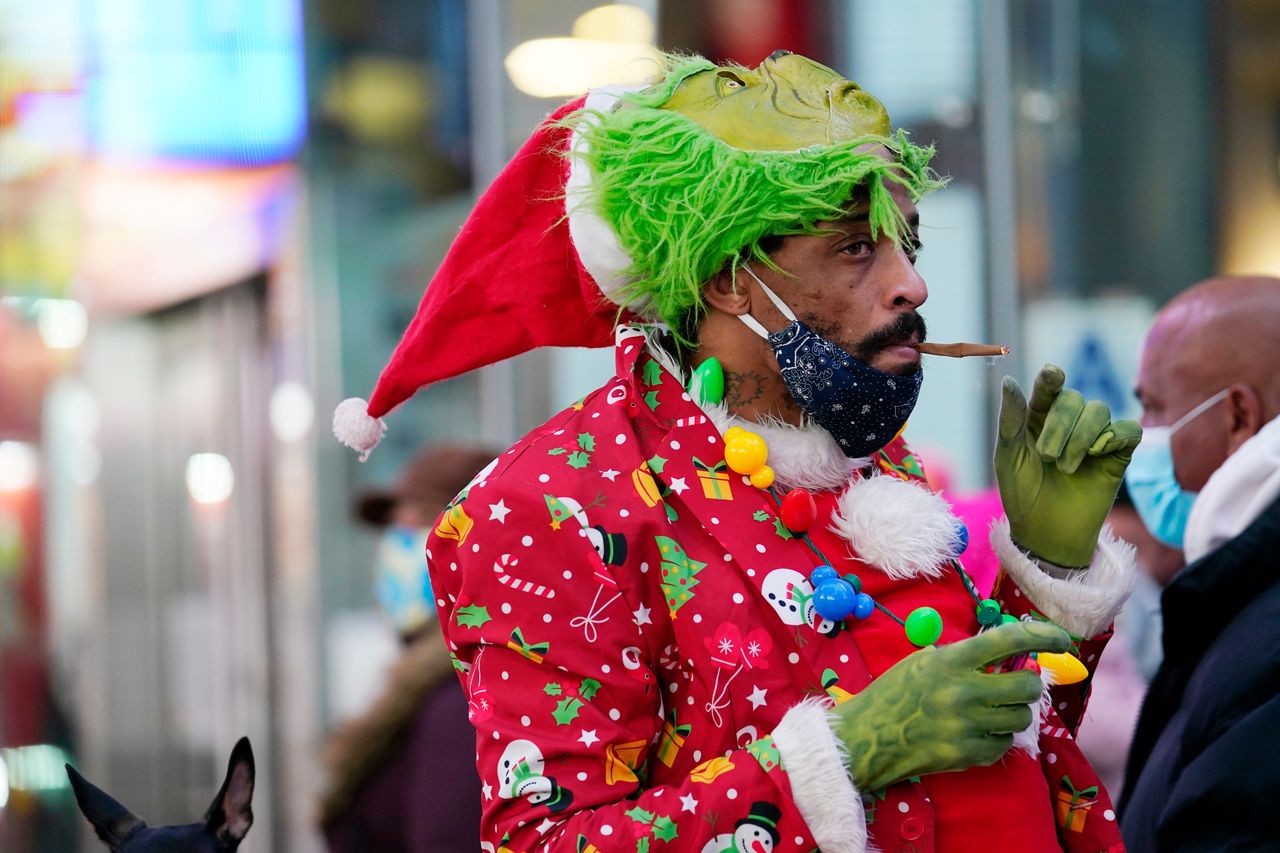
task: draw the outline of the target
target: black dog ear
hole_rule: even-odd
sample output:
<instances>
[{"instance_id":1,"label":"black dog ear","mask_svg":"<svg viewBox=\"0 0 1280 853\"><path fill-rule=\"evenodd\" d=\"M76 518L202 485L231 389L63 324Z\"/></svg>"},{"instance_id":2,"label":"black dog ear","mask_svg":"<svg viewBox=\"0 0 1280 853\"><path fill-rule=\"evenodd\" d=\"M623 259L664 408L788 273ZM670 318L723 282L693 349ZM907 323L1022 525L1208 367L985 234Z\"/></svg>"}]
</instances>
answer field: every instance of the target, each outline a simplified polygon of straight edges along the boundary
<instances>
[{"instance_id":1,"label":"black dog ear","mask_svg":"<svg viewBox=\"0 0 1280 853\"><path fill-rule=\"evenodd\" d=\"M255 764L248 737L242 737L236 744L231 754L225 779L206 816L206 828L217 840L237 843L245 837L253 822L251 803L255 781Z\"/></svg>"},{"instance_id":2,"label":"black dog ear","mask_svg":"<svg viewBox=\"0 0 1280 853\"><path fill-rule=\"evenodd\" d=\"M88 781L68 764L65 768L80 810L90 822L99 838L114 850L146 825L125 807Z\"/></svg>"}]
</instances>

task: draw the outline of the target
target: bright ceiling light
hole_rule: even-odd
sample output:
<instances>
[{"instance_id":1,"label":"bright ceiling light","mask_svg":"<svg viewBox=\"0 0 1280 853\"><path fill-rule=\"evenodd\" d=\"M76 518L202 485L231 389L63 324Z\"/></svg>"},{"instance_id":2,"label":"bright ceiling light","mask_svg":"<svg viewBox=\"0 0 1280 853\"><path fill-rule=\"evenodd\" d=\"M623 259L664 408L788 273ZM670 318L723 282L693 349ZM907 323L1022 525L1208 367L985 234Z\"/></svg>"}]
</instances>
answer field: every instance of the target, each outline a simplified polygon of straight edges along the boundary
<instances>
[{"instance_id":1,"label":"bright ceiling light","mask_svg":"<svg viewBox=\"0 0 1280 853\"><path fill-rule=\"evenodd\" d=\"M307 435L313 423L314 417L314 405L312 396L304 384L294 381L286 381L277 386L272 395L269 408L270 421L274 432L279 439L286 442L301 439Z\"/></svg>"},{"instance_id":2,"label":"bright ceiling light","mask_svg":"<svg viewBox=\"0 0 1280 853\"><path fill-rule=\"evenodd\" d=\"M18 491L28 489L34 486L37 480L39 465L35 449L29 443L14 441L0 441L0 491Z\"/></svg>"},{"instance_id":3,"label":"bright ceiling light","mask_svg":"<svg viewBox=\"0 0 1280 853\"><path fill-rule=\"evenodd\" d=\"M46 346L52 349L74 349L84 341L88 328L88 316L84 306L75 300L65 299L41 299L36 302L37 329Z\"/></svg>"},{"instance_id":4,"label":"bright ceiling light","mask_svg":"<svg viewBox=\"0 0 1280 853\"><path fill-rule=\"evenodd\" d=\"M216 504L226 501L232 493L234 482L234 475L232 466L228 458L218 453L198 453L191 456L187 463L185 476L187 489L192 499L199 504Z\"/></svg>"},{"instance_id":5,"label":"bright ceiling light","mask_svg":"<svg viewBox=\"0 0 1280 853\"><path fill-rule=\"evenodd\" d=\"M635 6L623 4L610 4L592 9L580 16L573 25L572 35L577 38L648 45L652 43L655 33L654 21L646 11Z\"/></svg>"},{"instance_id":6,"label":"bright ceiling light","mask_svg":"<svg viewBox=\"0 0 1280 853\"><path fill-rule=\"evenodd\" d=\"M579 95L592 88L612 84L630 84L641 83L650 78L659 67L658 52L650 45L576 38L548 38L527 41L519 45L506 56L505 65L512 82L522 92L537 97L561 97Z\"/></svg>"}]
</instances>

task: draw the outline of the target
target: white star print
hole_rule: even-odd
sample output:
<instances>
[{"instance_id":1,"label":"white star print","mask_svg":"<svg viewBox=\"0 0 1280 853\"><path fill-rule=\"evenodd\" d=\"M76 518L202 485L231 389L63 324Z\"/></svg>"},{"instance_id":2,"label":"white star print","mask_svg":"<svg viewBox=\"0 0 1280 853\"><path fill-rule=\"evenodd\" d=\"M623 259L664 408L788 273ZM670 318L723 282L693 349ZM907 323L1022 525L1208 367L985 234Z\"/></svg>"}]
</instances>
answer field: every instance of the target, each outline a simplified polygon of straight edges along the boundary
<instances>
[{"instance_id":1,"label":"white star print","mask_svg":"<svg viewBox=\"0 0 1280 853\"><path fill-rule=\"evenodd\" d=\"M505 524L505 517L511 510L505 506L504 499L500 499L496 504L490 504L489 507L491 514L489 520Z\"/></svg>"},{"instance_id":2,"label":"white star print","mask_svg":"<svg viewBox=\"0 0 1280 853\"><path fill-rule=\"evenodd\" d=\"M766 697L767 689L762 689L757 684L747 698L751 703L754 710L763 705L767 705L767 701Z\"/></svg>"},{"instance_id":3,"label":"white star print","mask_svg":"<svg viewBox=\"0 0 1280 853\"><path fill-rule=\"evenodd\" d=\"M599 740L595 730L587 730L583 729L578 740L585 746L590 747L591 745Z\"/></svg>"},{"instance_id":4,"label":"white star print","mask_svg":"<svg viewBox=\"0 0 1280 853\"><path fill-rule=\"evenodd\" d=\"M486 800L492 799L492 786L486 781L482 787L482 791L484 796Z\"/></svg>"},{"instance_id":5,"label":"white star print","mask_svg":"<svg viewBox=\"0 0 1280 853\"><path fill-rule=\"evenodd\" d=\"M556 826L556 822L552 821L548 818L545 818L536 828L536 830L539 835L543 835L552 828Z\"/></svg>"},{"instance_id":6,"label":"white star print","mask_svg":"<svg viewBox=\"0 0 1280 853\"><path fill-rule=\"evenodd\" d=\"M608 469L601 472L601 476L615 483L617 477L621 472L612 469Z\"/></svg>"},{"instance_id":7,"label":"white star print","mask_svg":"<svg viewBox=\"0 0 1280 853\"><path fill-rule=\"evenodd\" d=\"M633 614L634 620L637 626L648 624L653 624L650 617L651 608L641 605Z\"/></svg>"},{"instance_id":8,"label":"white star print","mask_svg":"<svg viewBox=\"0 0 1280 853\"><path fill-rule=\"evenodd\" d=\"M689 488L684 478L680 477L673 478L669 484L672 491L678 495L681 494Z\"/></svg>"},{"instance_id":9,"label":"white star print","mask_svg":"<svg viewBox=\"0 0 1280 853\"><path fill-rule=\"evenodd\" d=\"M696 809L698 805L698 802L691 793L680 797L682 805L682 811L686 811L696 814Z\"/></svg>"}]
</instances>

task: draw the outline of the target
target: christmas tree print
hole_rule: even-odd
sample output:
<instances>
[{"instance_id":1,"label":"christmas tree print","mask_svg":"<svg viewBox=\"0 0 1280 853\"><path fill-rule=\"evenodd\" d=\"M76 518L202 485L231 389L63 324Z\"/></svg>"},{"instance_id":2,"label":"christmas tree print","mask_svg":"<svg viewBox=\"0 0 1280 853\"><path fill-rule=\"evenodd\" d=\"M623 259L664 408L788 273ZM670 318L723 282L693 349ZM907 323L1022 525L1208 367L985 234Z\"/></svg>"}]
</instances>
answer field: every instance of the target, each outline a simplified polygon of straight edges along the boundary
<instances>
[{"instance_id":1,"label":"christmas tree print","mask_svg":"<svg viewBox=\"0 0 1280 853\"><path fill-rule=\"evenodd\" d=\"M550 525L553 530L559 530L562 524L574 517L573 510L560 499L554 496L548 494L543 496L551 517L551 521Z\"/></svg>"},{"instance_id":2,"label":"christmas tree print","mask_svg":"<svg viewBox=\"0 0 1280 853\"><path fill-rule=\"evenodd\" d=\"M661 554L661 586L668 604L671 617L675 618L677 612L693 595L692 588L699 583L695 577L707 564L690 558L679 543L669 537L659 536L655 539Z\"/></svg>"}]
</instances>

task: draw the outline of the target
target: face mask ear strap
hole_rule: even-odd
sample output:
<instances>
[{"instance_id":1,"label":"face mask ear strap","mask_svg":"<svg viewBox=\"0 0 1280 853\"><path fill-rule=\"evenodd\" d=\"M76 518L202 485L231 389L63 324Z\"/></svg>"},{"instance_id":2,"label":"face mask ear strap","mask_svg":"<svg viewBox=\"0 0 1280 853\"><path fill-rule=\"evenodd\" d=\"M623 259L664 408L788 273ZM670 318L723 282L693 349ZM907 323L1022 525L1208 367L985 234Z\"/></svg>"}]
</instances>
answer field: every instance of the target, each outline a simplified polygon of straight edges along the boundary
<instances>
[{"instance_id":1,"label":"face mask ear strap","mask_svg":"<svg viewBox=\"0 0 1280 853\"><path fill-rule=\"evenodd\" d=\"M794 322L797 318L793 311L767 286L751 268L748 264L744 263L743 268L760 286L766 295L788 321Z\"/></svg>"},{"instance_id":2,"label":"face mask ear strap","mask_svg":"<svg viewBox=\"0 0 1280 853\"><path fill-rule=\"evenodd\" d=\"M795 321L796 317L789 307L760 279L748 265L744 263L742 267L760 286L767 296L788 321ZM748 314L738 315L740 320L759 336L767 340L769 336L767 329L758 321Z\"/></svg>"},{"instance_id":3,"label":"face mask ear strap","mask_svg":"<svg viewBox=\"0 0 1280 853\"><path fill-rule=\"evenodd\" d=\"M1230 386L1221 390L1195 407L1180 418L1168 428L1170 436L1223 399L1230 392Z\"/></svg>"}]
</instances>

